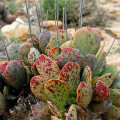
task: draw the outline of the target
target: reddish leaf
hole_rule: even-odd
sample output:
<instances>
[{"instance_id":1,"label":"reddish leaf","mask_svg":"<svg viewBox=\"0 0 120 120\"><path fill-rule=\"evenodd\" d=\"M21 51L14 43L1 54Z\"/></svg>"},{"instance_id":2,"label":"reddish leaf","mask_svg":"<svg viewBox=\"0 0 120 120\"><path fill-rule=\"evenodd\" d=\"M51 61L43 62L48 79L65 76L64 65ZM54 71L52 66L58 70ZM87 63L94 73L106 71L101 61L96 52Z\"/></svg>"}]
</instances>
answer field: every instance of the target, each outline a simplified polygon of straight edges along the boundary
<instances>
[{"instance_id":1,"label":"reddish leaf","mask_svg":"<svg viewBox=\"0 0 120 120\"><path fill-rule=\"evenodd\" d=\"M45 85L44 84L44 89L49 98L52 100L55 105L59 108L62 113L65 109L64 107L69 96L70 90L68 85L63 81L55 79L53 79L48 81L47 81Z\"/></svg>"},{"instance_id":2,"label":"reddish leaf","mask_svg":"<svg viewBox=\"0 0 120 120\"><path fill-rule=\"evenodd\" d=\"M48 77L44 76L35 76L31 79L30 86L31 90L34 95L38 98L39 98L44 101L50 100L49 99L46 94L44 90L44 84L50 79Z\"/></svg>"},{"instance_id":3,"label":"reddish leaf","mask_svg":"<svg viewBox=\"0 0 120 120\"><path fill-rule=\"evenodd\" d=\"M72 104L69 109L67 116L65 120L77 120L77 111L75 105Z\"/></svg>"},{"instance_id":4,"label":"reddish leaf","mask_svg":"<svg viewBox=\"0 0 120 120\"><path fill-rule=\"evenodd\" d=\"M90 84L91 84L92 80L92 74L91 70L89 66L86 66L82 75L82 81L84 81Z\"/></svg>"},{"instance_id":5,"label":"reddish leaf","mask_svg":"<svg viewBox=\"0 0 120 120\"><path fill-rule=\"evenodd\" d=\"M39 56L36 61L36 67L40 75L49 77L49 79L54 79L58 78L59 72L60 74L60 70L56 63L52 60L46 56L42 54L42 55Z\"/></svg>"},{"instance_id":6,"label":"reddish leaf","mask_svg":"<svg viewBox=\"0 0 120 120\"><path fill-rule=\"evenodd\" d=\"M68 63L63 67L63 69L61 71L59 76L58 79L63 81L68 84L71 89L72 90L76 92L77 88L79 84L80 78L80 68L79 64L72 62Z\"/></svg>"},{"instance_id":7,"label":"reddish leaf","mask_svg":"<svg viewBox=\"0 0 120 120\"><path fill-rule=\"evenodd\" d=\"M83 82L81 82L77 90L77 103L80 107L85 108L87 107L90 102L92 98L93 93L92 86L90 84Z\"/></svg>"},{"instance_id":8,"label":"reddish leaf","mask_svg":"<svg viewBox=\"0 0 120 120\"><path fill-rule=\"evenodd\" d=\"M48 57L55 61L56 61L56 60L58 57L58 47L55 47L51 49L51 51L50 49L48 53ZM62 49L60 47L59 50L59 55L61 53Z\"/></svg>"},{"instance_id":9,"label":"reddish leaf","mask_svg":"<svg viewBox=\"0 0 120 120\"><path fill-rule=\"evenodd\" d=\"M9 64L7 63L9 62L5 61L1 63L0 64L0 74L1 74L3 78L5 78L5 74L6 66Z\"/></svg>"},{"instance_id":10,"label":"reddish leaf","mask_svg":"<svg viewBox=\"0 0 120 120\"><path fill-rule=\"evenodd\" d=\"M112 73L108 73L108 74L103 75L99 77L98 78L93 80L92 83L93 86L95 86L96 81L100 80L106 84L108 88L112 85L113 81L113 77Z\"/></svg>"},{"instance_id":11,"label":"reddish leaf","mask_svg":"<svg viewBox=\"0 0 120 120\"><path fill-rule=\"evenodd\" d=\"M77 109L77 111L79 115L81 118L84 117L88 117L88 115L85 110L80 107L81 106L76 105L75 106Z\"/></svg>"},{"instance_id":12,"label":"reddish leaf","mask_svg":"<svg viewBox=\"0 0 120 120\"><path fill-rule=\"evenodd\" d=\"M97 81L95 84L93 97L93 101L97 101L102 102L109 99L110 96L110 92L108 88L105 83L101 81Z\"/></svg>"},{"instance_id":13,"label":"reddish leaf","mask_svg":"<svg viewBox=\"0 0 120 120\"><path fill-rule=\"evenodd\" d=\"M49 101L47 101L50 111L56 116L60 118L62 118L62 116L59 109L58 109L56 105L55 107L55 104Z\"/></svg>"},{"instance_id":14,"label":"reddish leaf","mask_svg":"<svg viewBox=\"0 0 120 120\"><path fill-rule=\"evenodd\" d=\"M81 61L83 57L80 52L79 50L71 48L67 48L63 49L63 50L59 56L58 57L56 61L57 61L57 64L61 67L65 67L63 66L69 62L74 62L79 64L80 65L81 65Z\"/></svg>"}]
</instances>

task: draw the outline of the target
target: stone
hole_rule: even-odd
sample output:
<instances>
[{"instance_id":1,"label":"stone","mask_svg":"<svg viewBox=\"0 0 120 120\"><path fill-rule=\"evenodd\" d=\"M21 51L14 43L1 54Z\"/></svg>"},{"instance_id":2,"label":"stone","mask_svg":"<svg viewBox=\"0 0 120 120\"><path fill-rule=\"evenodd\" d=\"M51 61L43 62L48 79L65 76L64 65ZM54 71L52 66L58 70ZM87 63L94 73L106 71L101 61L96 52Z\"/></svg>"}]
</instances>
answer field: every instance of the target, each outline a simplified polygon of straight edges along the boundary
<instances>
[{"instance_id":1,"label":"stone","mask_svg":"<svg viewBox=\"0 0 120 120\"><path fill-rule=\"evenodd\" d=\"M15 22L16 16L11 14L7 14L5 18L5 22L9 24L11 24L14 20Z\"/></svg>"},{"instance_id":2,"label":"stone","mask_svg":"<svg viewBox=\"0 0 120 120\"><path fill-rule=\"evenodd\" d=\"M55 21L53 20L48 20L47 23L47 29L50 31L55 31ZM61 29L63 25L63 24L60 20L58 23L58 29ZM46 21L43 21L43 27L46 28ZM40 24L42 28L42 21ZM57 22L56 21L56 23L57 23Z\"/></svg>"},{"instance_id":3,"label":"stone","mask_svg":"<svg viewBox=\"0 0 120 120\"><path fill-rule=\"evenodd\" d=\"M29 34L29 27L27 25L23 24L20 23L15 21L14 23L13 21L13 23L9 25L4 25L6 26L2 27L1 31L6 38L9 39L13 38L13 37L17 38L21 40L25 38L26 38L27 34L28 32Z\"/></svg>"},{"instance_id":4,"label":"stone","mask_svg":"<svg viewBox=\"0 0 120 120\"><path fill-rule=\"evenodd\" d=\"M116 39L120 39L120 27L114 27L110 28L105 28L105 31L113 37L118 38Z\"/></svg>"}]
</instances>

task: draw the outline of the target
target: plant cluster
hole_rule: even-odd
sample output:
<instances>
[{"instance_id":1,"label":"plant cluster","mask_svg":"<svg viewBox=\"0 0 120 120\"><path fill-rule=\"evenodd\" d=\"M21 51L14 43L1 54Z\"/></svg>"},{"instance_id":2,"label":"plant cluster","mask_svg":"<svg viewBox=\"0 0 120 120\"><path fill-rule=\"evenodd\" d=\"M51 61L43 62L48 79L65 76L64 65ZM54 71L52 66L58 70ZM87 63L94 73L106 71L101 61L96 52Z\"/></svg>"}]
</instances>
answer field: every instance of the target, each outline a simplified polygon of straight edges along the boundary
<instances>
[{"instance_id":1,"label":"plant cluster","mask_svg":"<svg viewBox=\"0 0 120 120\"><path fill-rule=\"evenodd\" d=\"M48 30L43 30L40 34L38 40L33 39L28 39L25 43L18 47L16 47L16 51L11 49L13 46L10 47L11 52L12 60L9 62L4 62L0 64L0 73L4 80L5 87L1 89L0 106L1 115L5 108L5 101L4 96L8 95L5 88L7 87L11 90L17 91L21 90L23 85L29 85L32 92L40 101L36 104L31 107L32 112L36 119L41 120L78 120L82 119L83 120L101 118L105 120L120 120L120 109L119 111L120 103L120 89L119 91L120 83L120 77L116 66L110 65L107 64L105 59L107 52L104 51L104 45L101 45L101 37L97 31L92 28L88 27L83 27L75 32L72 36L69 32L66 37L66 30L58 30L58 38L56 31L52 36ZM19 59L15 59L14 54L18 51L20 52L17 54L24 56L26 63ZM57 44L59 39L59 49ZM2 92L4 88L4 94L3 96Z\"/></svg>"}]
</instances>

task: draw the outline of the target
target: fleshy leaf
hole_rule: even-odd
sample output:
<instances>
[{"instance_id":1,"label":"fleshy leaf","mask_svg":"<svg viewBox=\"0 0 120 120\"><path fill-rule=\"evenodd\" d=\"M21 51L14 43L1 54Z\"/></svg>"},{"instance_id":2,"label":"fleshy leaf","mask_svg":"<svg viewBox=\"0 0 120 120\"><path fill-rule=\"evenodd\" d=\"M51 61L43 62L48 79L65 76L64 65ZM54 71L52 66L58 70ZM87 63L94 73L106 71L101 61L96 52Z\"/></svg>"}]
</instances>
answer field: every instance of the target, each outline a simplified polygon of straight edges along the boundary
<instances>
[{"instance_id":1,"label":"fleshy leaf","mask_svg":"<svg viewBox=\"0 0 120 120\"><path fill-rule=\"evenodd\" d=\"M66 31L64 30L58 30L58 33L59 45L60 46L65 42L71 39L71 34L69 33L67 33L67 40L66 37ZM57 33L56 31L52 37L51 37L49 45L50 49L55 48L53 47L57 47Z\"/></svg>"},{"instance_id":2,"label":"fleshy leaf","mask_svg":"<svg viewBox=\"0 0 120 120\"><path fill-rule=\"evenodd\" d=\"M56 61L57 61L57 63L61 68L64 67L65 64L69 62L73 62L78 63L81 67L81 61L83 57L80 52L79 50L71 48L67 48L63 49L63 50L59 56L58 57Z\"/></svg>"},{"instance_id":3,"label":"fleshy leaf","mask_svg":"<svg viewBox=\"0 0 120 120\"><path fill-rule=\"evenodd\" d=\"M66 119L67 120L77 120L77 112L76 108L74 104L72 104L69 109Z\"/></svg>"},{"instance_id":4,"label":"fleshy leaf","mask_svg":"<svg viewBox=\"0 0 120 120\"><path fill-rule=\"evenodd\" d=\"M92 98L93 93L92 86L90 84L83 82L81 82L77 90L77 103L80 107L85 108L87 107L90 102Z\"/></svg>"},{"instance_id":5,"label":"fleshy leaf","mask_svg":"<svg viewBox=\"0 0 120 120\"><path fill-rule=\"evenodd\" d=\"M88 66L89 66L92 72L95 70L97 64L97 60L95 56L96 55L90 54L89 54L83 58L81 62L81 66L83 71L85 67Z\"/></svg>"},{"instance_id":6,"label":"fleshy leaf","mask_svg":"<svg viewBox=\"0 0 120 120\"><path fill-rule=\"evenodd\" d=\"M56 116L60 118L62 118L62 116L59 109L58 109L56 105L55 107L55 104L49 101L47 101L50 111Z\"/></svg>"},{"instance_id":7,"label":"fleshy leaf","mask_svg":"<svg viewBox=\"0 0 120 120\"><path fill-rule=\"evenodd\" d=\"M76 31L77 32L73 35L73 39L72 46L73 48L78 49L80 50L83 56L86 56L88 54L93 54L95 55L99 49L100 47L101 37L97 34L95 30L89 27L84 27L80 29Z\"/></svg>"},{"instance_id":8,"label":"fleshy leaf","mask_svg":"<svg viewBox=\"0 0 120 120\"><path fill-rule=\"evenodd\" d=\"M120 110L116 107L113 105L111 105L106 113L105 112L102 116L104 120L120 120Z\"/></svg>"},{"instance_id":9,"label":"fleshy leaf","mask_svg":"<svg viewBox=\"0 0 120 120\"><path fill-rule=\"evenodd\" d=\"M71 47L71 45L72 41L70 40L66 42L61 45L60 48L64 49L65 48Z\"/></svg>"},{"instance_id":10,"label":"fleshy leaf","mask_svg":"<svg viewBox=\"0 0 120 120\"><path fill-rule=\"evenodd\" d=\"M59 108L62 113L65 109L64 107L69 96L70 90L68 85L63 81L55 79L53 79L48 81L47 81L45 85L44 84L44 89L49 98L52 100L55 105Z\"/></svg>"},{"instance_id":11,"label":"fleshy leaf","mask_svg":"<svg viewBox=\"0 0 120 120\"><path fill-rule=\"evenodd\" d=\"M37 120L50 120L51 118L51 112L50 111L47 103L41 101L31 107L32 112L34 116Z\"/></svg>"},{"instance_id":12,"label":"fleshy leaf","mask_svg":"<svg viewBox=\"0 0 120 120\"><path fill-rule=\"evenodd\" d=\"M98 79L93 79L92 82L93 87L94 86L97 80L98 81L99 80L103 82L107 85L108 89L110 87L113 81L113 77L112 73L107 73L109 74L101 75L103 76L96 78Z\"/></svg>"},{"instance_id":13,"label":"fleshy leaf","mask_svg":"<svg viewBox=\"0 0 120 120\"><path fill-rule=\"evenodd\" d=\"M26 58L28 58L28 54L30 51L31 46L32 48L32 44L30 43L25 43L21 45L19 49L19 53L25 57Z\"/></svg>"},{"instance_id":14,"label":"fleshy leaf","mask_svg":"<svg viewBox=\"0 0 120 120\"><path fill-rule=\"evenodd\" d=\"M26 68L26 73L27 81L26 81L29 86L30 82L30 81L33 76L33 72L32 74L30 66L24 66L25 70Z\"/></svg>"},{"instance_id":15,"label":"fleshy leaf","mask_svg":"<svg viewBox=\"0 0 120 120\"><path fill-rule=\"evenodd\" d=\"M77 105L74 106L77 108L77 112L78 112L80 118L87 117L88 117L88 115L86 111L79 106Z\"/></svg>"},{"instance_id":16,"label":"fleshy leaf","mask_svg":"<svg viewBox=\"0 0 120 120\"><path fill-rule=\"evenodd\" d=\"M39 56L40 55L39 51L35 48L32 47L30 50L29 54L28 55L28 60L31 65L33 65L36 60Z\"/></svg>"},{"instance_id":17,"label":"fleshy leaf","mask_svg":"<svg viewBox=\"0 0 120 120\"><path fill-rule=\"evenodd\" d=\"M24 65L22 66L25 66L25 64L21 59L17 58L15 60L20 62Z\"/></svg>"},{"instance_id":18,"label":"fleshy leaf","mask_svg":"<svg viewBox=\"0 0 120 120\"><path fill-rule=\"evenodd\" d=\"M110 91L110 98L113 103L113 105L117 106L115 107L120 107L120 93L117 91L113 89L109 89Z\"/></svg>"},{"instance_id":19,"label":"fleshy leaf","mask_svg":"<svg viewBox=\"0 0 120 120\"><path fill-rule=\"evenodd\" d=\"M86 66L83 72L82 77L82 81L84 81L90 84L91 84L92 80L92 74L91 70L89 66Z\"/></svg>"},{"instance_id":20,"label":"fleshy leaf","mask_svg":"<svg viewBox=\"0 0 120 120\"><path fill-rule=\"evenodd\" d=\"M36 61L36 67L40 75L49 77L49 79L57 79L60 72L60 70L57 64L52 60L46 56L42 54L42 55L39 56Z\"/></svg>"},{"instance_id":21,"label":"fleshy leaf","mask_svg":"<svg viewBox=\"0 0 120 120\"><path fill-rule=\"evenodd\" d=\"M45 49L49 42L51 37L51 33L47 30L46 29L42 31L39 36L39 45L42 51L42 53L45 53Z\"/></svg>"},{"instance_id":22,"label":"fleshy leaf","mask_svg":"<svg viewBox=\"0 0 120 120\"><path fill-rule=\"evenodd\" d=\"M31 79L30 86L31 90L34 95L38 98L44 101L50 100L49 99L44 90L44 84L50 79L48 77L44 76L35 76Z\"/></svg>"},{"instance_id":23,"label":"fleshy leaf","mask_svg":"<svg viewBox=\"0 0 120 120\"><path fill-rule=\"evenodd\" d=\"M76 63L72 62L68 63L63 67L63 69L61 71L59 76L58 79L63 81L68 84L71 89L72 90L76 92L76 90L79 84L80 78L80 65Z\"/></svg>"},{"instance_id":24,"label":"fleshy leaf","mask_svg":"<svg viewBox=\"0 0 120 120\"><path fill-rule=\"evenodd\" d=\"M33 38L34 47L38 49L39 49L39 42L35 39ZM31 43L32 45L32 39L31 38L27 40L26 43Z\"/></svg>"},{"instance_id":25,"label":"fleshy leaf","mask_svg":"<svg viewBox=\"0 0 120 120\"><path fill-rule=\"evenodd\" d=\"M120 82L120 72L117 77L116 76L111 86L109 87L113 88L117 88L117 86ZM118 87L120 87L119 85Z\"/></svg>"},{"instance_id":26,"label":"fleshy leaf","mask_svg":"<svg viewBox=\"0 0 120 120\"><path fill-rule=\"evenodd\" d=\"M18 90L22 88L21 87L26 83L26 71L24 67L21 62L17 61L14 60L14 61L9 62L7 66L6 65L5 76L7 85L8 85Z\"/></svg>"},{"instance_id":27,"label":"fleshy leaf","mask_svg":"<svg viewBox=\"0 0 120 120\"><path fill-rule=\"evenodd\" d=\"M0 74L1 74L4 79L5 77L5 73L6 67L8 64L8 62L6 61L2 62L0 64Z\"/></svg>"},{"instance_id":28,"label":"fleshy leaf","mask_svg":"<svg viewBox=\"0 0 120 120\"><path fill-rule=\"evenodd\" d=\"M98 80L95 84L93 97L93 101L97 101L102 102L109 99L110 95L110 92L108 88L104 82Z\"/></svg>"},{"instance_id":29,"label":"fleshy leaf","mask_svg":"<svg viewBox=\"0 0 120 120\"><path fill-rule=\"evenodd\" d=\"M56 60L58 57L58 47L53 47L55 48L50 49L48 53L48 57L55 61L56 61ZM60 47L59 50L60 54L62 50Z\"/></svg>"},{"instance_id":30,"label":"fleshy leaf","mask_svg":"<svg viewBox=\"0 0 120 120\"><path fill-rule=\"evenodd\" d=\"M91 110L95 113L99 114L103 114L103 113L107 112L107 111L112 104L111 100L105 101L107 100L104 101L99 103L95 102L90 104L89 106Z\"/></svg>"},{"instance_id":31,"label":"fleshy leaf","mask_svg":"<svg viewBox=\"0 0 120 120\"><path fill-rule=\"evenodd\" d=\"M112 73L113 74L113 78L115 78L118 74L118 68L116 66L112 65L107 65L109 66L105 66L107 67L102 71L101 76L107 74L108 73Z\"/></svg>"}]
</instances>

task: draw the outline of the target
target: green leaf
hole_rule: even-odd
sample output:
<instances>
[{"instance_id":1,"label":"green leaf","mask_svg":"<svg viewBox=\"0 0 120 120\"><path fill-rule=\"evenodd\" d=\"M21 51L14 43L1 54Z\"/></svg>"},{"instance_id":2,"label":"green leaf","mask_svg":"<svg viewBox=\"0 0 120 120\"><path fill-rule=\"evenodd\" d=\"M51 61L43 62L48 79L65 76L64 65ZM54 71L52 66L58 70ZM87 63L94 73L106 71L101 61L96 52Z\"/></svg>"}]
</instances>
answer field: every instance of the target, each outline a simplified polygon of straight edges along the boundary
<instances>
[{"instance_id":1,"label":"green leaf","mask_svg":"<svg viewBox=\"0 0 120 120\"><path fill-rule=\"evenodd\" d=\"M44 89L49 98L50 98L55 105L59 108L61 112L64 112L65 108L64 105L65 107L66 102L69 97L70 90L68 85L63 81L57 79L54 79L47 81L45 85L44 84Z\"/></svg>"}]
</instances>

